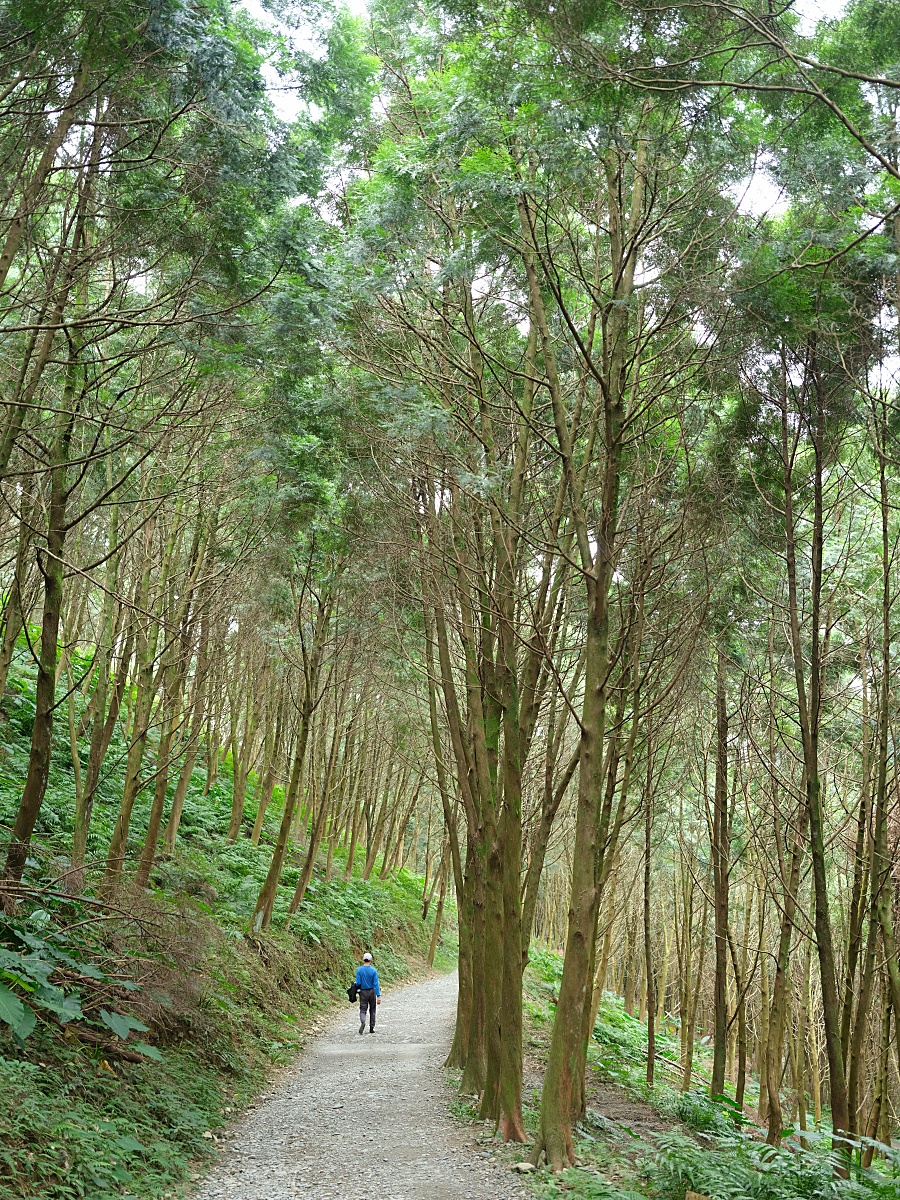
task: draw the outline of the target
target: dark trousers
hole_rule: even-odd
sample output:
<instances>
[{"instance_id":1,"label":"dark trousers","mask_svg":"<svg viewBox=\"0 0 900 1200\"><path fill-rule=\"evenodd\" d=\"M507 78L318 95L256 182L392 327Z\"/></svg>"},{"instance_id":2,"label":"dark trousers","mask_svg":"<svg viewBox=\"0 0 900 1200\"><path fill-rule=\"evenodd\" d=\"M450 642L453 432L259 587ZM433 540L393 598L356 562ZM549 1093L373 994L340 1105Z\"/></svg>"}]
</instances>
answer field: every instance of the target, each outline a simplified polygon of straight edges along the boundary
<instances>
[{"instance_id":1,"label":"dark trousers","mask_svg":"<svg viewBox=\"0 0 900 1200\"><path fill-rule=\"evenodd\" d=\"M376 993L374 989L360 989L359 994L360 1016L360 1024L365 1025L366 1021L367 1011L370 1015L370 1029L374 1030L376 1019Z\"/></svg>"}]
</instances>

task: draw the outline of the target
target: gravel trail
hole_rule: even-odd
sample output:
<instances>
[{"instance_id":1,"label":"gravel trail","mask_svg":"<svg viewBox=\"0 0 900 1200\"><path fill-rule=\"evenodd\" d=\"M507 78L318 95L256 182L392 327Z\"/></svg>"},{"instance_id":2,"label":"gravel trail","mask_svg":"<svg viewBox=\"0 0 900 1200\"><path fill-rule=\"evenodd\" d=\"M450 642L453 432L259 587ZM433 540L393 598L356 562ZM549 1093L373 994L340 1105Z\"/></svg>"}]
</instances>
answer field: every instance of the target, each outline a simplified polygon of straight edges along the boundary
<instances>
[{"instance_id":1,"label":"gravel trail","mask_svg":"<svg viewBox=\"0 0 900 1200\"><path fill-rule=\"evenodd\" d=\"M341 1015L328 1020L324 1033L308 1045L295 1065L278 1079L259 1106L229 1131L220 1159L194 1192L195 1200L364 1200L510 1200L527 1195L520 1179L486 1149L473 1145L473 1130L460 1125L446 1112L452 1093L445 1081L442 1065L448 1051L455 1017L456 975L385 991L374 1035L358 1035L358 1008L348 1005Z\"/></svg>"}]
</instances>

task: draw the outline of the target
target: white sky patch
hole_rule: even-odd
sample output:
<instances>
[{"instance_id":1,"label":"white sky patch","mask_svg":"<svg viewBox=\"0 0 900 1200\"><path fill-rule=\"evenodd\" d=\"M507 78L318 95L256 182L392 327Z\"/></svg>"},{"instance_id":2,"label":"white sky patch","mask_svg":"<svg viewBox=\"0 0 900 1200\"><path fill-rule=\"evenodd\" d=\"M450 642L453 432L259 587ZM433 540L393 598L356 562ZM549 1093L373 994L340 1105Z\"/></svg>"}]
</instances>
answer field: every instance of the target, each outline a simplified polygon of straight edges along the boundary
<instances>
[{"instance_id":1,"label":"white sky patch","mask_svg":"<svg viewBox=\"0 0 900 1200\"><path fill-rule=\"evenodd\" d=\"M701 346L705 346L715 341L715 335L701 320L695 320L693 326L693 333L696 343Z\"/></svg>"},{"instance_id":2,"label":"white sky patch","mask_svg":"<svg viewBox=\"0 0 900 1200\"><path fill-rule=\"evenodd\" d=\"M257 0L241 0L241 7L245 8L250 15L258 22L270 28L276 28L278 23L272 15L265 10Z\"/></svg>"},{"instance_id":3,"label":"white sky patch","mask_svg":"<svg viewBox=\"0 0 900 1200\"><path fill-rule=\"evenodd\" d=\"M488 272L474 278L471 282L470 288L473 301L477 303L481 299L486 298L491 292L493 280L492 274Z\"/></svg>"},{"instance_id":4,"label":"white sky patch","mask_svg":"<svg viewBox=\"0 0 900 1200\"><path fill-rule=\"evenodd\" d=\"M826 19L830 20L842 16L846 7L846 0L796 0L794 8L801 18L800 31L804 36L809 36L814 32L816 24L821 20Z\"/></svg>"},{"instance_id":5,"label":"white sky patch","mask_svg":"<svg viewBox=\"0 0 900 1200\"><path fill-rule=\"evenodd\" d=\"M891 353L886 355L872 367L870 372L869 387L874 393L895 392L900 374L900 353Z\"/></svg>"},{"instance_id":6,"label":"white sky patch","mask_svg":"<svg viewBox=\"0 0 900 1200\"><path fill-rule=\"evenodd\" d=\"M284 25L271 13L266 10L260 0L240 0L241 4L251 15L256 20L274 29L284 29ZM354 16L365 17L368 11L368 5L367 0L345 0L341 6L351 12Z\"/></svg>"},{"instance_id":7,"label":"white sky patch","mask_svg":"<svg viewBox=\"0 0 900 1200\"><path fill-rule=\"evenodd\" d=\"M786 194L771 175L764 167L760 167L752 175L724 189L735 203L738 211L756 217L767 216L776 217L784 214L789 206Z\"/></svg>"},{"instance_id":8,"label":"white sky patch","mask_svg":"<svg viewBox=\"0 0 900 1200\"><path fill-rule=\"evenodd\" d=\"M290 79L282 79L272 65L265 63L262 68L268 95L278 118L288 123L295 121L301 112L310 109L299 90L291 89ZM266 9L259 0L239 0L240 4L255 21L273 31L282 34L301 50L318 51L319 47L303 29L287 25ZM343 7L356 17L367 17L367 0L344 0ZM322 114L317 110L312 112L314 118Z\"/></svg>"},{"instance_id":9,"label":"white sky patch","mask_svg":"<svg viewBox=\"0 0 900 1200\"><path fill-rule=\"evenodd\" d=\"M618 569L614 569L612 576L612 583L618 587L628 587L628 580ZM588 545L592 560L596 559L598 544L597 540L593 538L588 538Z\"/></svg>"},{"instance_id":10,"label":"white sky patch","mask_svg":"<svg viewBox=\"0 0 900 1200\"><path fill-rule=\"evenodd\" d=\"M635 272L634 279L634 285L637 287L642 287L650 285L656 282L661 276L661 269L657 267L646 267L643 262L638 262Z\"/></svg>"},{"instance_id":11,"label":"white sky patch","mask_svg":"<svg viewBox=\"0 0 900 1200\"><path fill-rule=\"evenodd\" d=\"M777 217L787 212L788 204L786 196L763 162L753 174L725 190L734 200L739 211L757 217L766 216ZM840 18L845 11L847 0L795 0L794 9L800 18L800 31L803 36L812 36L819 21Z\"/></svg>"},{"instance_id":12,"label":"white sky patch","mask_svg":"<svg viewBox=\"0 0 900 1200\"><path fill-rule=\"evenodd\" d=\"M270 64L263 64L262 73L266 83L267 94L277 117L282 121L289 124L296 120L305 106L299 91L291 89Z\"/></svg>"},{"instance_id":13,"label":"white sky patch","mask_svg":"<svg viewBox=\"0 0 900 1200\"><path fill-rule=\"evenodd\" d=\"M812 35L819 20L841 17L846 7L847 0L795 0L795 10L801 17L800 32L806 36ZM273 68L264 67L263 72L268 84L271 100L278 116L285 121L294 120L302 108L302 100L296 92L280 90L284 87ZM777 187L771 180L767 191L766 185L755 178L748 202L752 207L741 209L758 215L764 212L770 212L776 200ZM287 33L293 32L296 40L296 30L291 31L271 13L266 10L260 0L238 0L252 17L269 28ZM344 0L343 7L355 16L365 18L368 13L368 0Z\"/></svg>"}]
</instances>

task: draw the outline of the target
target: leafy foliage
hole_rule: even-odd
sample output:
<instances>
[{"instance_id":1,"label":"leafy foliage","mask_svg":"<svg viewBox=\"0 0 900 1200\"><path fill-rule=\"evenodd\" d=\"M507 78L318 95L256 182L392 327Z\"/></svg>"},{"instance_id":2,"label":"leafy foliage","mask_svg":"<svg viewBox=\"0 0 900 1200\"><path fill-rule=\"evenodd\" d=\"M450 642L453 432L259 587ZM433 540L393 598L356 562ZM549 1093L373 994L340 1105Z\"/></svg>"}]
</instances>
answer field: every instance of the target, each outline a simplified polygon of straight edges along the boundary
<instances>
[{"instance_id":1,"label":"leafy foliage","mask_svg":"<svg viewBox=\"0 0 900 1200\"><path fill-rule=\"evenodd\" d=\"M698 1191L714 1200L805 1200L860 1200L864 1197L896 1196L897 1184L880 1172L861 1172L856 1180L849 1182L834 1178L834 1159L829 1152L792 1151L780 1150L744 1139L721 1139L713 1149L676 1135L668 1135L661 1139L660 1148L648 1170L648 1179L655 1193L666 1200L680 1200L686 1189Z\"/></svg>"},{"instance_id":2,"label":"leafy foliage","mask_svg":"<svg viewBox=\"0 0 900 1200\"><path fill-rule=\"evenodd\" d=\"M35 929L46 931L52 920L46 909L36 908L24 919L5 919L0 922L0 978L7 982L0 986L0 1020L8 1024L19 1043L34 1030L37 1019L34 1010L43 1015L52 1014L61 1025L87 1019L89 1024L104 1024L125 1039L129 1027L146 1033L148 1028L134 1018L101 1008L98 1015L101 1021L91 1020L90 1015L98 1006L100 997L137 990L137 985L129 979L111 977L90 960L72 956L84 947L82 940L67 939L52 927L46 936L39 936ZM85 988L91 992L88 1000L84 998Z\"/></svg>"}]
</instances>

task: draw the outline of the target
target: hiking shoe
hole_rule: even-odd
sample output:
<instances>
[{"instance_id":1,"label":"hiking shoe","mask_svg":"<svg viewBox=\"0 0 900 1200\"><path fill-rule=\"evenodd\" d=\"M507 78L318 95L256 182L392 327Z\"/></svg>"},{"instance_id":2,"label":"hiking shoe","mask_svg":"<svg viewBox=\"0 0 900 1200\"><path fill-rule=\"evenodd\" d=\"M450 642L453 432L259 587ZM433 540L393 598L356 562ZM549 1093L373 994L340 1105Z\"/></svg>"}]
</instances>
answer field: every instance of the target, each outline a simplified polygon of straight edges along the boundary
<instances>
[{"instance_id":1,"label":"hiking shoe","mask_svg":"<svg viewBox=\"0 0 900 1200\"><path fill-rule=\"evenodd\" d=\"M365 1024L363 1021L359 1026L359 1034L361 1035L364 1033L365 1029Z\"/></svg>"},{"instance_id":2,"label":"hiking shoe","mask_svg":"<svg viewBox=\"0 0 900 1200\"><path fill-rule=\"evenodd\" d=\"M370 1034L373 1034L377 1031L373 1028L372 1028L369 1030Z\"/></svg>"}]
</instances>

